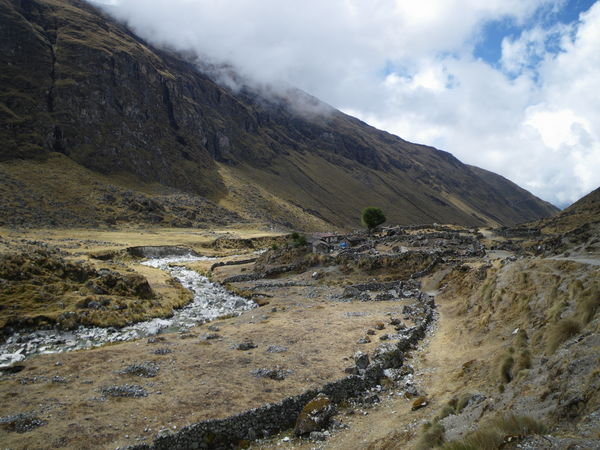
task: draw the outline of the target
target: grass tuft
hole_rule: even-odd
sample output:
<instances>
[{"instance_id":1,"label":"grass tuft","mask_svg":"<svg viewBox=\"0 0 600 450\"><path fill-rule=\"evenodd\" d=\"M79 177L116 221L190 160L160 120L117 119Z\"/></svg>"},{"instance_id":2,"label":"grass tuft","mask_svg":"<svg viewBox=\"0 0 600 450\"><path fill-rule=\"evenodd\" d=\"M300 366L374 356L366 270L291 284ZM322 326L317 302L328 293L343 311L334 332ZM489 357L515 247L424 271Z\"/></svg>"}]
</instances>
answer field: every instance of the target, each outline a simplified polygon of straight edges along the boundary
<instances>
[{"instance_id":1,"label":"grass tuft","mask_svg":"<svg viewBox=\"0 0 600 450\"><path fill-rule=\"evenodd\" d=\"M600 289L597 282L594 285L582 292L577 299L576 314L583 324L585 325L591 322L594 318L600 306Z\"/></svg>"},{"instance_id":2,"label":"grass tuft","mask_svg":"<svg viewBox=\"0 0 600 450\"><path fill-rule=\"evenodd\" d=\"M510 383L513 377L512 372L513 367L515 362L513 356L507 355L501 360L500 367L500 373L501 381L505 383Z\"/></svg>"},{"instance_id":3,"label":"grass tuft","mask_svg":"<svg viewBox=\"0 0 600 450\"><path fill-rule=\"evenodd\" d=\"M443 450L496 450L503 447L508 441L508 437L523 437L528 435L545 433L547 430L545 426L531 417L525 416L509 415L495 418L488 422L481 424L477 430L469 434L463 439L449 442L443 445Z\"/></svg>"},{"instance_id":4,"label":"grass tuft","mask_svg":"<svg viewBox=\"0 0 600 450\"><path fill-rule=\"evenodd\" d=\"M428 450L433 448L438 447L443 444L444 440L444 435L445 429L441 424L437 423L432 424L427 422L423 427L423 432L417 442L414 450Z\"/></svg>"},{"instance_id":5,"label":"grass tuft","mask_svg":"<svg viewBox=\"0 0 600 450\"><path fill-rule=\"evenodd\" d=\"M555 352L560 345L572 337L580 333L581 329L580 323L572 319L563 319L553 326L548 330L546 348L547 352L551 354Z\"/></svg>"}]
</instances>

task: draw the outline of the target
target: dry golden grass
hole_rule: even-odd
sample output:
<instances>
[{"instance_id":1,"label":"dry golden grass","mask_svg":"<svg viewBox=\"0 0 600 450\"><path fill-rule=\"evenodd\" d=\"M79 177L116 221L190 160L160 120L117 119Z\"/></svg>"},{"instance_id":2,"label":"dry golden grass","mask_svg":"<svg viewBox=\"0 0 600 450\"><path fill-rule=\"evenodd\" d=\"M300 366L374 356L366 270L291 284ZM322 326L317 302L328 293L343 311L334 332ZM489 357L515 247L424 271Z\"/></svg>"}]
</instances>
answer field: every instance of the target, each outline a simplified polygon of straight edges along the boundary
<instances>
[{"instance_id":1,"label":"dry golden grass","mask_svg":"<svg viewBox=\"0 0 600 450\"><path fill-rule=\"evenodd\" d=\"M559 346L572 337L580 333L581 329L580 323L572 319L563 319L549 329L546 339L547 340L546 349L548 353L553 353L557 350Z\"/></svg>"},{"instance_id":2,"label":"dry golden grass","mask_svg":"<svg viewBox=\"0 0 600 450\"><path fill-rule=\"evenodd\" d=\"M528 435L539 434L546 432L546 427L534 419L527 416L508 415L506 416L500 416L481 424L477 430L467 435L464 439L448 442L440 447L444 450L497 450L503 447L507 442L507 437L512 437L518 439Z\"/></svg>"},{"instance_id":3,"label":"dry golden grass","mask_svg":"<svg viewBox=\"0 0 600 450\"><path fill-rule=\"evenodd\" d=\"M432 424L428 423L423 426L422 433L417 442L415 446L415 450L427 450L432 449L441 445L444 441L444 428L441 424L437 423Z\"/></svg>"},{"instance_id":4,"label":"dry golden grass","mask_svg":"<svg viewBox=\"0 0 600 450\"><path fill-rule=\"evenodd\" d=\"M304 287L270 290L269 307L250 311L239 317L222 318L212 324L218 326L221 339L202 341L198 337L209 331L206 326L191 329L192 338L182 339L176 334L162 335L156 344L148 344L145 340L112 345L88 351L38 356L24 362L25 368L20 374L4 377L0 383L0 416L9 415L40 404L48 424L23 435L15 433L2 436L3 445L13 448L40 448L48 443L68 448L84 448L88 441L91 447L112 448L134 443L136 437L151 438L162 427L176 428L201 420L223 417L287 397L345 376L344 368L352 365L352 355L359 350L370 352L380 343L376 336L386 331L377 332L370 344L357 344L374 322L389 320L388 312L392 311L396 317L401 317L404 303L373 302L335 303L318 298L306 298ZM133 399L110 399L100 403L98 390L106 384L141 384L151 393L148 397ZM146 380L129 375L114 375L129 364L143 361L154 362L160 366L158 377ZM250 371L257 368L274 368L278 366L292 371L289 377L281 381L254 377ZM160 270L131 265L145 275L158 292L169 287ZM250 338L259 348L245 352L232 349L233 345ZM282 353L265 352L269 344L287 347L289 351ZM65 384L50 383L54 375L65 377L69 382ZM167 347L171 352L164 355L153 354L158 347ZM19 383L22 377L41 380L32 384Z\"/></svg>"}]
</instances>

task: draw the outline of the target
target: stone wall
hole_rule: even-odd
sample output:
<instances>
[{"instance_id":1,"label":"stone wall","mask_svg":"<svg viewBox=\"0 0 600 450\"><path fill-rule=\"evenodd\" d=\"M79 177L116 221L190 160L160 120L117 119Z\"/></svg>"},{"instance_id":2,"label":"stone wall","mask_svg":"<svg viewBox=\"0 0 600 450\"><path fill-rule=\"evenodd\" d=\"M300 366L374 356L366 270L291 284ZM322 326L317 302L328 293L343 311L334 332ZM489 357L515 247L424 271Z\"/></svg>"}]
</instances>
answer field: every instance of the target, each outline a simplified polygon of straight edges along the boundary
<instances>
[{"instance_id":1,"label":"stone wall","mask_svg":"<svg viewBox=\"0 0 600 450\"><path fill-rule=\"evenodd\" d=\"M365 369L355 369L357 373L326 384L319 389L312 389L298 395L289 397L275 403L268 404L222 419L212 419L187 426L177 432L160 435L150 444L144 444L128 447L129 450L213 449L228 448L246 440L250 441L275 434L293 426L303 407L319 393L325 393L335 404L354 397L380 383L384 369L400 367L403 363L404 353L425 337L427 328L434 317L434 306L433 298L425 294L419 297L419 307L423 312L422 319L412 327L399 340L382 344L374 351L371 364Z\"/></svg>"}]
</instances>

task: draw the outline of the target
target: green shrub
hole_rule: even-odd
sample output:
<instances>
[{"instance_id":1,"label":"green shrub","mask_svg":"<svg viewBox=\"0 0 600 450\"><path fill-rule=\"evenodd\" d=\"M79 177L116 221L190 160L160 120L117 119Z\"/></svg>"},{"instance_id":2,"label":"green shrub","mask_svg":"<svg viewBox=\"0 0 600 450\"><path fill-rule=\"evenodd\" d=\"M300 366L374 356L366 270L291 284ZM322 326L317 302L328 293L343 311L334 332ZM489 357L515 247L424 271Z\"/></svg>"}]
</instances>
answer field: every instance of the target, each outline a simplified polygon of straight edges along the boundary
<instances>
[{"instance_id":1,"label":"green shrub","mask_svg":"<svg viewBox=\"0 0 600 450\"><path fill-rule=\"evenodd\" d=\"M378 226L382 224L387 220L383 212L380 208L374 207L367 207L362 211L361 218L362 223L370 230L371 230Z\"/></svg>"}]
</instances>

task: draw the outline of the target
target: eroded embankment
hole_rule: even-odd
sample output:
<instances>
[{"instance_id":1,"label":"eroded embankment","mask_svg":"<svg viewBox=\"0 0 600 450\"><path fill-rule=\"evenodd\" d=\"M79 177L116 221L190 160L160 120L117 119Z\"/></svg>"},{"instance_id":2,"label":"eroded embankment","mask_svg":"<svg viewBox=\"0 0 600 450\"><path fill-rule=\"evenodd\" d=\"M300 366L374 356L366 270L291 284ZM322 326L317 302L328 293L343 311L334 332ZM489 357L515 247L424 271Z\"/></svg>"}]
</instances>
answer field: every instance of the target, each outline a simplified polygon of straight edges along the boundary
<instances>
[{"instance_id":1,"label":"eroded embankment","mask_svg":"<svg viewBox=\"0 0 600 450\"><path fill-rule=\"evenodd\" d=\"M597 362L600 345L599 330L600 288L597 267L576 262L525 258L516 260L507 259L477 266L458 266L444 278L442 291L436 298L442 317L439 328L419 364L427 374L422 381L433 401L424 420L428 425L415 435L400 425L385 438L372 443L371 449L401 449L409 435L416 449L443 448L505 448L510 441L524 448L595 448L599 447L600 379Z\"/></svg>"}]
</instances>

